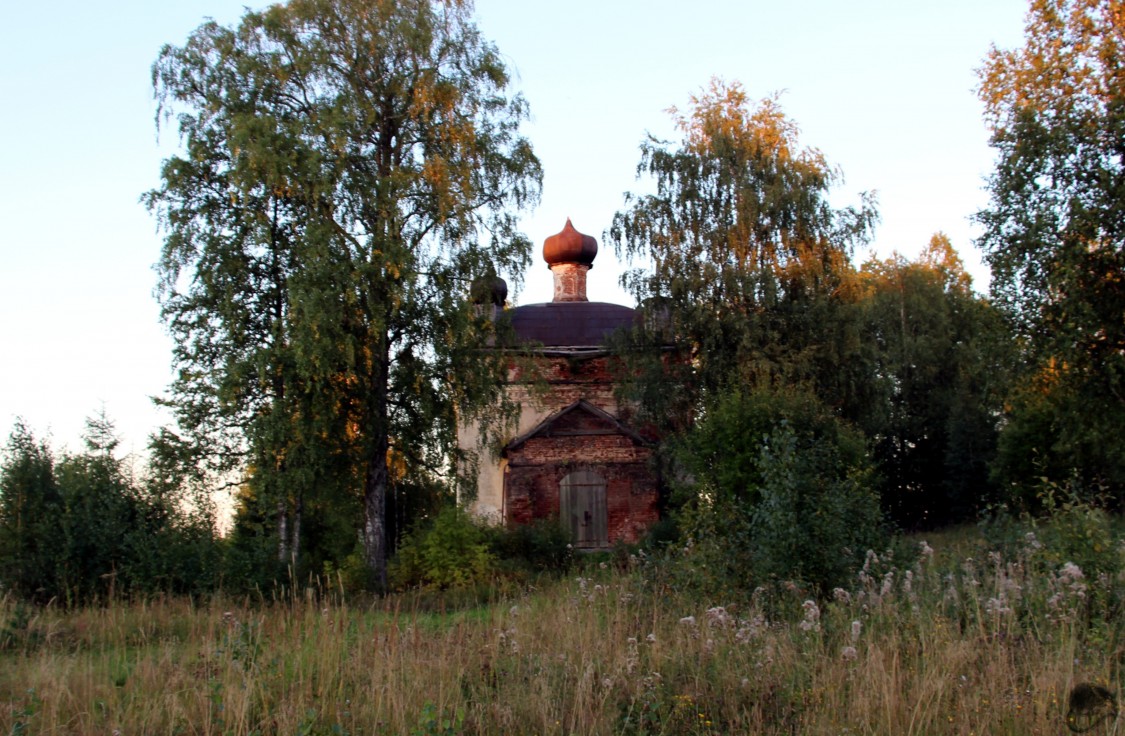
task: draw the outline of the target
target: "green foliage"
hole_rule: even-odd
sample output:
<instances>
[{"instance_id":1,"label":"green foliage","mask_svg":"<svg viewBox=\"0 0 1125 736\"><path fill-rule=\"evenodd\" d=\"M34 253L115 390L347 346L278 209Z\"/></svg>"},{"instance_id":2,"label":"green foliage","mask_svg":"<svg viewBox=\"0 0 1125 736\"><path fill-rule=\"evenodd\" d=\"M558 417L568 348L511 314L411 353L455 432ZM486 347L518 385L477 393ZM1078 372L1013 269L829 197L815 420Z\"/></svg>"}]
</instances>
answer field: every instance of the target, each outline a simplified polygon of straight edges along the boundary
<instances>
[{"instance_id":1,"label":"green foliage","mask_svg":"<svg viewBox=\"0 0 1125 736\"><path fill-rule=\"evenodd\" d=\"M443 717L438 708L431 702L426 702L418 718L418 723L410 732L410 736L456 736L463 733L464 723L464 712L460 709L451 717Z\"/></svg>"},{"instance_id":2,"label":"green foliage","mask_svg":"<svg viewBox=\"0 0 1125 736\"><path fill-rule=\"evenodd\" d=\"M1121 431L1118 412L1106 410L1104 400L1094 403L1077 388L1057 365L1047 365L1036 373L1024 371L1008 396L993 475L1004 491L1004 498L1016 508L1033 512L1040 508L1037 488L1045 481L1068 485L1085 501L1121 508L1121 484L1125 479L1121 472L1125 465L1125 443L1117 441Z\"/></svg>"},{"instance_id":3,"label":"green foliage","mask_svg":"<svg viewBox=\"0 0 1125 736\"><path fill-rule=\"evenodd\" d=\"M683 358L630 369L644 380L630 387L657 423L681 430L706 394L730 383L809 383L837 395L847 387L845 358L857 337L836 306L848 289L851 249L865 242L876 217L872 201L866 197L858 208L833 209L828 197L839 176L818 150L800 147L796 125L784 115L775 97L752 103L740 85L713 80L709 88L692 100L688 112L672 111L683 138L678 143L651 139L642 144L638 175L653 179L655 194L626 196L627 209L616 214L607 236L621 254L645 259L649 267L630 271L622 280L648 315L644 330L633 338L641 346L676 344Z\"/></svg>"},{"instance_id":4,"label":"green foliage","mask_svg":"<svg viewBox=\"0 0 1125 736\"><path fill-rule=\"evenodd\" d=\"M21 421L17 422L4 449L3 463L0 467L0 584L22 596L31 597L41 590L39 597L51 597L58 588L56 557L58 540L62 537L63 495L56 482L54 457L46 443L37 441L31 432Z\"/></svg>"},{"instance_id":5,"label":"green foliage","mask_svg":"<svg viewBox=\"0 0 1125 736\"><path fill-rule=\"evenodd\" d=\"M1092 501L1087 492L1094 489L1088 482L1079 481L1085 474L1082 470L1069 468L1077 454L1062 445L1057 422L1062 408L1056 404L1062 398L1056 386L1037 386L1033 385L1016 386L1009 397L1003 430L999 437L997 458L993 468L993 476L1004 491L1002 497L1005 503L1018 512L1037 514L1042 512L1040 488L1047 483L1066 483L1075 491Z\"/></svg>"},{"instance_id":6,"label":"green foliage","mask_svg":"<svg viewBox=\"0 0 1125 736\"><path fill-rule=\"evenodd\" d=\"M557 575L569 569L576 560L568 533L555 518L541 519L525 525L497 526L472 516L460 507L448 506L438 512L429 523L419 525L404 538L391 565L391 578L395 588L426 587L440 590L509 583L521 585L542 575Z\"/></svg>"},{"instance_id":7,"label":"green foliage","mask_svg":"<svg viewBox=\"0 0 1125 736\"><path fill-rule=\"evenodd\" d=\"M32 610L24 601L20 600L13 606L10 618L6 621L0 622L0 651L11 649L20 649L34 645L40 638L39 632L31 629Z\"/></svg>"},{"instance_id":8,"label":"green foliage","mask_svg":"<svg viewBox=\"0 0 1125 736\"><path fill-rule=\"evenodd\" d=\"M682 112L672 111L683 139L672 142L650 139L642 145L638 175L653 179L655 194L630 196L606 235L625 256L646 258L648 266L630 271L623 280L640 304L641 327L621 343L624 394L641 408L644 418L670 434L684 433L731 386L799 386L861 429L872 441L884 506L903 526L937 525L971 517L982 503L994 499L988 469L995 452L997 418L1009 362L1008 336L998 312L971 291L971 282L949 240L938 233L917 262L872 260L858 273L849 261L856 247L866 243L876 219L873 199L865 195L857 207L833 208L829 196L841 177L819 151L800 146L796 124L784 115L775 97L752 103L740 85L714 81Z\"/></svg>"},{"instance_id":9,"label":"green foliage","mask_svg":"<svg viewBox=\"0 0 1125 736\"><path fill-rule=\"evenodd\" d=\"M1100 505L1087 499L1077 481L1058 483L1043 475L1035 489L1036 503L1031 512L1014 510L1008 507L999 507L980 523L986 538L1010 558L1033 552L1037 563L1046 570L1056 570L1067 563L1077 564L1087 577L1107 576L1112 580L1125 571L1125 546L1121 546L1113 520Z\"/></svg>"},{"instance_id":10,"label":"green foliage","mask_svg":"<svg viewBox=\"0 0 1125 736\"><path fill-rule=\"evenodd\" d=\"M158 267L163 315L175 341L176 377L169 400L191 460L212 477L240 471L257 507L250 510L254 538L273 540L280 565L314 570L351 552L334 540L362 538L366 562L381 584L389 542L387 493L404 476L426 484L445 481L457 420L492 412L483 426L501 427L508 407L500 390L506 367L499 353L478 348L495 337L495 324L474 313L467 297L471 279L489 272L518 277L529 260L530 242L517 231L515 211L537 200L541 176L538 161L518 129L528 113L523 99L508 94L508 76L499 53L473 26L470 3L422 0L295 0L246 14L236 29L206 22L181 47L165 46L152 70L161 116L175 117L185 152L164 162L161 185L144 197L167 233Z\"/></svg>"},{"instance_id":11,"label":"green foliage","mask_svg":"<svg viewBox=\"0 0 1125 736\"><path fill-rule=\"evenodd\" d=\"M471 586L489 581L495 571L496 559L490 550L485 529L463 509L452 505L438 513L431 524L419 528L410 533L400 546L391 566L390 577L392 584L399 589L420 586L442 589Z\"/></svg>"},{"instance_id":12,"label":"green foliage","mask_svg":"<svg viewBox=\"0 0 1125 736\"><path fill-rule=\"evenodd\" d=\"M1121 5L1111 0L1032 0L1027 18L1024 46L1013 50L992 49L981 72L981 90L998 164L989 180L990 204L977 216L984 229L980 242L992 271L992 299L1006 313L1016 332L1026 369L1019 392L1037 384L1056 394L1048 402L1026 405L1036 416L1024 418L1014 414L1012 422L1042 426L1039 411L1050 406L1050 435L1038 435L1033 449L1042 455L1054 454L1064 468L1060 482L1075 468L1091 482L1110 484L1119 503L1125 478L1125 324L1125 165L1120 144L1125 138L1125 87L1121 83L1123 50ZM1018 458L1008 455L1004 473L1017 476ZM1019 445L1033 438L1024 426Z\"/></svg>"},{"instance_id":13,"label":"green foliage","mask_svg":"<svg viewBox=\"0 0 1125 736\"><path fill-rule=\"evenodd\" d=\"M343 560L338 567L329 562L325 562L325 577L328 582L329 586L339 586L343 591L350 592L369 591L374 589L371 571L366 565L361 549L357 550Z\"/></svg>"},{"instance_id":14,"label":"green foliage","mask_svg":"<svg viewBox=\"0 0 1125 736\"><path fill-rule=\"evenodd\" d=\"M565 571L575 560L570 535L556 517L536 519L530 523L508 526L487 526L490 548L495 555L509 569L522 567L527 573L534 574L543 572L558 573Z\"/></svg>"},{"instance_id":15,"label":"green foliage","mask_svg":"<svg viewBox=\"0 0 1125 736\"><path fill-rule=\"evenodd\" d=\"M37 442L24 425L18 423L9 440L0 469L0 584L23 598L39 601L55 599L72 604L130 594L155 592L194 593L211 590L217 582L219 554L210 517L173 496L160 493L167 488L154 479L142 484L129 473L126 463L112 454L117 443L111 423L103 416L87 421L86 452L65 455L57 461L45 443Z\"/></svg>"},{"instance_id":16,"label":"green foliage","mask_svg":"<svg viewBox=\"0 0 1125 736\"><path fill-rule=\"evenodd\" d=\"M798 580L823 591L841 584L857 569L866 550L877 546L882 539L881 515L873 484L872 469L861 434L843 424L808 393L761 390L728 393L713 402L687 439L683 451L684 465L694 485L690 492L698 498L685 510L682 526L689 537L684 562L695 569L704 568L704 586L751 588L768 580Z\"/></svg>"},{"instance_id":17,"label":"green foliage","mask_svg":"<svg viewBox=\"0 0 1125 736\"><path fill-rule=\"evenodd\" d=\"M907 261L897 254L886 260L869 260L859 273L864 293L858 305L863 318L870 386L864 402L844 409L870 439L880 472L884 508L904 527L935 526L973 518L979 509L997 496L989 481L989 465L995 454L998 416L1010 360L1009 337L998 312L970 289L971 282L947 237L937 233L917 261Z\"/></svg>"}]
</instances>

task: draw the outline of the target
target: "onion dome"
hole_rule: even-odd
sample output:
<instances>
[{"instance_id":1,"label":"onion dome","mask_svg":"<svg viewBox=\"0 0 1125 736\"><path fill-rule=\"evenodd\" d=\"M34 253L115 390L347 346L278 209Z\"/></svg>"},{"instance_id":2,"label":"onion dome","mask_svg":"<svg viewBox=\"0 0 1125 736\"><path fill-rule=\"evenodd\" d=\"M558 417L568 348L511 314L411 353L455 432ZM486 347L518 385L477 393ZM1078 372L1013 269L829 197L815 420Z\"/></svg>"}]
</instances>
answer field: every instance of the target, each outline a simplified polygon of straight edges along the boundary
<instances>
[{"instance_id":1,"label":"onion dome","mask_svg":"<svg viewBox=\"0 0 1125 736\"><path fill-rule=\"evenodd\" d=\"M611 335L623 329L631 329L635 324L636 312L631 308L620 305L588 301L586 295L586 275L597 253L597 241L592 237L579 233L568 219L562 231L546 239L543 252L554 278L554 301L516 307L508 312L512 330L520 342L536 343L549 353L583 354L593 351L604 351Z\"/></svg>"},{"instance_id":2,"label":"onion dome","mask_svg":"<svg viewBox=\"0 0 1125 736\"><path fill-rule=\"evenodd\" d=\"M506 281L498 276L492 275L478 278L473 281L470 287L470 296L472 303L482 305L489 304L503 308L507 298L508 288Z\"/></svg>"},{"instance_id":3,"label":"onion dome","mask_svg":"<svg viewBox=\"0 0 1125 736\"><path fill-rule=\"evenodd\" d=\"M566 224L561 232L546 239L544 243L543 256L549 266L567 263L576 263L590 267L597 254L598 246L594 237L577 232L568 217Z\"/></svg>"}]
</instances>

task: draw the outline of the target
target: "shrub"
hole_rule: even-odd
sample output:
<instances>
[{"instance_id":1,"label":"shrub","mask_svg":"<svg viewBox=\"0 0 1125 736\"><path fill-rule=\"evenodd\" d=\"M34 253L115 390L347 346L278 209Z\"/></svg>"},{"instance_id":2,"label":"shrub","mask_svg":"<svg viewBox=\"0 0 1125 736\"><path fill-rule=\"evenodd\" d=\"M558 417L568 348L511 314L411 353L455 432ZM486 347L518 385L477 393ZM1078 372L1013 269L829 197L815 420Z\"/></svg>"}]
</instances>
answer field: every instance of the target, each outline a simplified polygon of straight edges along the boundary
<instances>
[{"instance_id":1,"label":"shrub","mask_svg":"<svg viewBox=\"0 0 1125 736\"><path fill-rule=\"evenodd\" d=\"M989 542L1011 558L1028 549L1028 539L1034 539L1038 561L1049 569L1055 569L1066 563L1075 563L1085 574L1093 576L1104 575L1115 576L1125 570L1125 551L1117 540L1110 515L1097 505L1086 500L1076 478L1067 483L1057 483L1042 476L1036 494L1038 514L1022 513L1016 516L1006 507L1000 507L981 522L982 531Z\"/></svg>"},{"instance_id":2,"label":"shrub","mask_svg":"<svg viewBox=\"0 0 1125 736\"><path fill-rule=\"evenodd\" d=\"M398 589L422 586L441 589L470 586L489 580L495 572L496 558L489 548L486 530L464 510L458 507L450 507L439 512L430 525L414 529L406 536L390 566L390 583Z\"/></svg>"},{"instance_id":3,"label":"shrub","mask_svg":"<svg viewBox=\"0 0 1125 736\"><path fill-rule=\"evenodd\" d=\"M681 521L689 540L683 549L707 568L704 577L723 587L751 588L768 579L798 580L822 591L841 584L861 564L865 551L882 543L882 519L872 479L873 472L862 435L839 420L812 396L803 392L761 389L748 393L734 392L721 397L709 407L684 446L683 462L696 481Z\"/></svg>"},{"instance_id":4,"label":"shrub","mask_svg":"<svg viewBox=\"0 0 1125 736\"><path fill-rule=\"evenodd\" d=\"M111 422L102 416L87 421L86 452L63 454L58 460L46 443L37 440L23 424L18 422L6 446L0 453L0 587L28 600L45 601L55 598L71 604L108 599L119 595L204 592L214 585L219 552L209 514L187 506L179 496L161 494L155 484L146 485L135 478L127 462L113 455L117 444Z\"/></svg>"},{"instance_id":5,"label":"shrub","mask_svg":"<svg viewBox=\"0 0 1125 736\"><path fill-rule=\"evenodd\" d=\"M495 526L489 527L490 548L497 557L506 562L522 566L530 573L549 572L560 572L567 569L573 560L573 551L569 535L556 516L509 527Z\"/></svg>"}]
</instances>

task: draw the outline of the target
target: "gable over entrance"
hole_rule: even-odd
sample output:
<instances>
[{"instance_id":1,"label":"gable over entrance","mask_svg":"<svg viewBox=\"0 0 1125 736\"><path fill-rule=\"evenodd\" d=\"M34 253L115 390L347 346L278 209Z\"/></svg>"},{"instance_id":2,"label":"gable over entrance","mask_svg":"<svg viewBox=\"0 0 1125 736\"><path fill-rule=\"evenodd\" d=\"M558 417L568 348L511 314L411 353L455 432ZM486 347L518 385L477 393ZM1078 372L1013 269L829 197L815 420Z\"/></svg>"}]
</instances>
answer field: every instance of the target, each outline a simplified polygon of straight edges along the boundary
<instances>
[{"instance_id":1,"label":"gable over entrance","mask_svg":"<svg viewBox=\"0 0 1125 736\"><path fill-rule=\"evenodd\" d=\"M568 529L577 548L604 548L618 541L635 543L658 517L657 486L648 465L653 449L643 437L603 410L584 400L578 400L554 413L531 430L510 442L504 449L504 518L507 523L527 523L537 519L556 518Z\"/></svg>"}]
</instances>

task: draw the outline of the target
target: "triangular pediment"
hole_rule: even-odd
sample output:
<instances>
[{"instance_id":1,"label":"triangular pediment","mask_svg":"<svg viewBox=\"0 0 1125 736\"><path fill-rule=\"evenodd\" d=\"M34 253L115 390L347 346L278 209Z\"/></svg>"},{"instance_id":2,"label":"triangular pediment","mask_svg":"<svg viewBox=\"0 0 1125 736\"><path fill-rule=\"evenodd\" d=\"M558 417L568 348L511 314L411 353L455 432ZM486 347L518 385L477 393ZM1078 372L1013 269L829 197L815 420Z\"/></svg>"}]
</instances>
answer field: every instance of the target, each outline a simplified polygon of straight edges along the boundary
<instances>
[{"instance_id":1,"label":"triangular pediment","mask_svg":"<svg viewBox=\"0 0 1125 736\"><path fill-rule=\"evenodd\" d=\"M619 421L616 417L584 400L580 399L550 415L532 429L511 441L503 450L504 454L518 449L525 443L533 438L594 436L601 435L624 435L640 445L649 444L643 437Z\"/></svg>"}]
</instances>

